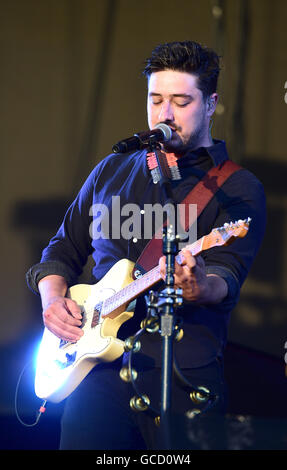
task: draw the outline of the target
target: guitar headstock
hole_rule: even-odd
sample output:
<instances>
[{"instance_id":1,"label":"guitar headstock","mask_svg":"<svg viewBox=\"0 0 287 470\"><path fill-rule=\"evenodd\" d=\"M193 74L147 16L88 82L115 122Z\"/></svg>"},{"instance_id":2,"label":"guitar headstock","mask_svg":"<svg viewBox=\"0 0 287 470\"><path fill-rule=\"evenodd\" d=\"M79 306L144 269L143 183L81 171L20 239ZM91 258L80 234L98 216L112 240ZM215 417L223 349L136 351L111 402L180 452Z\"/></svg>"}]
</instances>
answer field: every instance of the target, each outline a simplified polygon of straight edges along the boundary
<instances>
[{"instance_id":1,"label":"guitar headstock","mask_svg":"<svg viewBox=\"0 0 287 470\"><path fill-rule=\"evenodd\" d=\"M233 242L237 238L243 238L247 234L251 220L248 216L248 218L244 220L239 220L235 222L226 223L221 227L213 229L208 235L204 236L195 242L190 245L186 246L185 249L189 250L192 255L195 256L205 250L212 248L216 246L221 246L228 245ZM179 253L178 263L181 263L181 253Z\"/></svg>"},{"instance_id":2,"label":"guitar headstock","mask_svg":"<svg viewBox=\"0 0 287 470\"><path fill-rule=\"evenodd\" d=\"M227 245L233 242L235 238L241 238L245 237L248 231L251 220L252 219L248 218L244 220L239 220L235 222L225 223L222 227L213 229L210 234L205 237L203 243L203 249L207 249L216 246L220 246Z\"/></svg>"}]
</instances>

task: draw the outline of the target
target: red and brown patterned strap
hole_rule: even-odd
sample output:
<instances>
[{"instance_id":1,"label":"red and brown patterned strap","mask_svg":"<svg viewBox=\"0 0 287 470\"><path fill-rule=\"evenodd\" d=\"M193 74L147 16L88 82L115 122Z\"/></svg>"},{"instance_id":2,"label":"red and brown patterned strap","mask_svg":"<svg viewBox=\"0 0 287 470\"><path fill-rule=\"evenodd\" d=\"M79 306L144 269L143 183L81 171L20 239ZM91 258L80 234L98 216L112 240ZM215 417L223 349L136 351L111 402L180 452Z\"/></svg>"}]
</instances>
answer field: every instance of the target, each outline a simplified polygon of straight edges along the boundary
<instances>
[{"instance_id":1,"label":"red and brown patterned strap","mask_svg":"<svg viewBox=\"0 0 287 470\"><path fill-rule=\"evenodd\" d=\"M187 231L194 221L189 221L189 204L197 204L197 211L196 215L197 219L208 203L227 179L236 171L240 170L241 166L230 160L228 160L217 166L211 168L190 192L180 204L184 205L185 214L181 214L185 223L185 231ZM135 273L138 269L142 273L148 271L157 265L159 259L162 255L162 227L148 243L135 265L133 272L135 278Z\"/></svg>"}]
</instances>

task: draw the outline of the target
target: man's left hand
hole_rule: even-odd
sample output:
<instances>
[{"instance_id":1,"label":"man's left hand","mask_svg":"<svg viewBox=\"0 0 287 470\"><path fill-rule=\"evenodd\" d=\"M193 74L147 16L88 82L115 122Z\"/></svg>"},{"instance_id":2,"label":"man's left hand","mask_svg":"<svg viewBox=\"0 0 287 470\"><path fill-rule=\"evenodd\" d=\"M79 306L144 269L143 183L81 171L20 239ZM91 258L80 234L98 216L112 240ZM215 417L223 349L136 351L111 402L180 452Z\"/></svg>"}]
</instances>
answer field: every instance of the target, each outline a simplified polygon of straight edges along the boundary
<instances>
[{"instance_id":1,"label":"man's left hand","mask_svg":"<svg viewBox=\"0 0 287 470\"><path fill-rule=\"evenodd\" d=\"M228 290L226 282L218 276L214 274L206 274L205 264L203 258L200 256L193 257L189 251L184 248L181 252L183 259L181 265L175 261L174 283L176 288L181 288L183 292L183 297L186 302L194 302L202 304L215 303L221 302L227 294ZM165 281L166 265L166 260L164 256L159 259L160 274Z\"/></svg>"}]
</instances>

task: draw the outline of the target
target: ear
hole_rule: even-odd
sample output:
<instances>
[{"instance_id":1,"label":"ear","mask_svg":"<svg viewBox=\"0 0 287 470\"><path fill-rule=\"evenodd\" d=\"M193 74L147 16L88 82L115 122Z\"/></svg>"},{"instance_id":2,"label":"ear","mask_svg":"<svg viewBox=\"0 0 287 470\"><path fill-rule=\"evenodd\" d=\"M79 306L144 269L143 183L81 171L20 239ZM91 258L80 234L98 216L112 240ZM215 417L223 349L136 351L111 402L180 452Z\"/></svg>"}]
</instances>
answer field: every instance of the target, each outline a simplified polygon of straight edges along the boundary
<instances>
[{"instance_id":1,"label":"ear","mask_svg":"<svg viewBox=\"0 0 287 470\"><path fill-rule=\"evenodd\" d=\"M214 93L208 97L207 100L207 114L210 116L212 116L216 108L216 107L218 100L218 94L216 93Z\"/></svg>"}]
</instances>

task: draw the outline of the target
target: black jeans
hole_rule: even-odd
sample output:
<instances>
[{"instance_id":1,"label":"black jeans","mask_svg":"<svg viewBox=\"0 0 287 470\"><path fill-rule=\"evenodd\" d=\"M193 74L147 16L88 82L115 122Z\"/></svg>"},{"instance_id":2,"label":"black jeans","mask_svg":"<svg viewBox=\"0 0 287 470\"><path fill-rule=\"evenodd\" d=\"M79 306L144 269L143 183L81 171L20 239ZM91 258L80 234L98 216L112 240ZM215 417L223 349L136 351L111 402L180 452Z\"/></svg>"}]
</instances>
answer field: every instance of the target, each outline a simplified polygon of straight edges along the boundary
<instances>
[{"instance_id":1,"label":"black jeans","mask_svg":"<svg viewBox=\"0 0 287 470\"><path fill-rule=\"evenodd\" d=\"M161 370L156 368L148 368L142 371L138 369L138 377L135 382L138 391L147 395L150 400L151 407L146 411L133 411L130 405L130 399L137 394L131 383L123 382L119 375L122 364L121 359L112 363L96 366L71 395L67 398L62 419L62 428L60 449L119 450L163 449L162 426L156 425L155 418L160 415L161 387ZM190 396L190 389L175 375L173 379L171 399L171 417L169 423L169 449L191 449L196 448L196 438L190 441L190 430L185 423L190 421L192 409L204 410L207 403L194 403ZM203 386L217 396L217 402L201 415L213 417L224 413L225 388L221 361L216 361L207 366L193 369L185 369L181 371L194 387Z\"/></svg>"}]
</instances>

